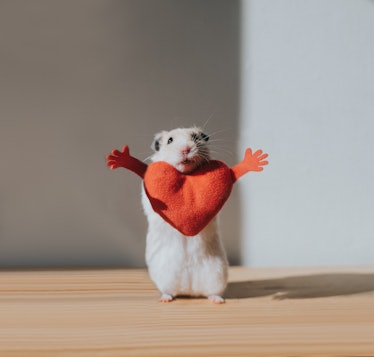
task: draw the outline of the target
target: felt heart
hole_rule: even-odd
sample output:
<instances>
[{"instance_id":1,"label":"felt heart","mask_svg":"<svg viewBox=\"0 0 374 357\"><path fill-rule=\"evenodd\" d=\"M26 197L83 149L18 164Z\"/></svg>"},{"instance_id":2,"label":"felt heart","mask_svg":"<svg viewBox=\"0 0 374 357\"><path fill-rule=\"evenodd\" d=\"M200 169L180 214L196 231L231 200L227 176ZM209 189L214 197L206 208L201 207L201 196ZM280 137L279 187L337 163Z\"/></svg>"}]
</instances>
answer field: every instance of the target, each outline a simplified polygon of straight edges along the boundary
<instances>
[{"instance_id":1,"label":"felt heart","mask_svg":"<svg viewBox=\"0 0 374 357\"><path fill-rule=\"evenodd\" d=\"M194 173L186 175L180 172L166 162L156 162L149 165L145 173L144 178L145 191L155 212L159 214L163 219L183 234L187 236L193 236L199 233L216 215L228 199L230 195L234 181L233 174L230 168L225 163L218 161L212 160Z\"/></svg>"}]
</instances>

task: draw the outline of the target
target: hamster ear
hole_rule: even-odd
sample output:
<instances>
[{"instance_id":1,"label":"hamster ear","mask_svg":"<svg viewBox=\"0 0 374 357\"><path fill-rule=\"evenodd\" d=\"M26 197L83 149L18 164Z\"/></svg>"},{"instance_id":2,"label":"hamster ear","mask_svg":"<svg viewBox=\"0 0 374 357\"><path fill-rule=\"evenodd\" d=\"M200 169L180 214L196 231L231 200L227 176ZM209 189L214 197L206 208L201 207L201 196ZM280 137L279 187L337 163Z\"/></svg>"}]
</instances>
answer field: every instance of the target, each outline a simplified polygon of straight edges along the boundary
<instances>
[{"instance_id":1,"label":"hamster ear","mask_svg":"<svg viewBox=\"0 0 374 357\"><path fill-rule=\"evenodd\" d=\"M151 147L153 151L159 151L160 149L160 143L162 136L162 132L158 133L154 136L154 138L153 142L151 146Z\"/></svg>"},{"instance_id":2,"label":"hamster ear","mask_svg":"<svg viewBox=\"0 0 374 357\"><path fill-rule=\"evenodd\" d=\"M205 141L207 142L209 140L209 136L202 132L201 133L201 138Z\"/></svg>"}]
</instances>

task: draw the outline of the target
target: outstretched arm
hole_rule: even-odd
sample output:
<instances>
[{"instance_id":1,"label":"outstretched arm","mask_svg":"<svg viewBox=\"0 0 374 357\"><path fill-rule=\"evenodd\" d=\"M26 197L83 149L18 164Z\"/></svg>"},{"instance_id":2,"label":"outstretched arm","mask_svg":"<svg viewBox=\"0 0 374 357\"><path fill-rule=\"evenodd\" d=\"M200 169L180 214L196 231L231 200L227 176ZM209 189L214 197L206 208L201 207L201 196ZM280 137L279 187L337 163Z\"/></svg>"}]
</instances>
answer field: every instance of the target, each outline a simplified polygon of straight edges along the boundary
<instances>
[{"instance_id":1,"label":"outstretched arm","mask_svg":"<svg viewBox=\"0 0 374 357\"><path fill-rule=\"evenodd\" d=\"M126 144L121 151L117 150L113 150L111 154L106 157L107 161L107 166L109 166L111 170L121 167L131 170L142 178L143 178L148 165L130 155L129 149Z\"/></svg>"},{"instance_id":2,"label":"outstretched arm","mask_svg":"<svg viewBox=\"0 0 374 357\"><path fill-rule=\"evenodd\" d=\"M245 153L244 159L238 164L231 168L233 174L234 182L249 171L263 171L263 166L268 164L268 161L264 161L268 156L268 154L262 152L262 150L258 150L254 153L252 153L252 149L248 148Z\"/></svg>"}]
</instances>

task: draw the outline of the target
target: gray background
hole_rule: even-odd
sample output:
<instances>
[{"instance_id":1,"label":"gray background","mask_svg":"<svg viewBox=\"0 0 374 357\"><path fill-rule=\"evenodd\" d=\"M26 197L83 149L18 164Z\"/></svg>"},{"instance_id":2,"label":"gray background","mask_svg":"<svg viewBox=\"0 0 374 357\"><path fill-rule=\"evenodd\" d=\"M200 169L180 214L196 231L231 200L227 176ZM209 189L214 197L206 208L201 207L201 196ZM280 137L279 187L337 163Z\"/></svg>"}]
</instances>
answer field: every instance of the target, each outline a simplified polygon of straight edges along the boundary
<instances>
[{"instance_id":1,"label":"gray background","mask_svg":"<svg viewBox=\"0 0 374 357\"><path fill-rule=\"evenodd\" d=\"M271 154L271 163L262 174L251 173L239 181L221 216L222 232L231 263L257 266L372 264L374 252L374 172L372 163L374 118L374 2L369 0L345 1L291 1L144 0L0 1L0 267L102 265L143 266L146 225L139 199L140 179L126 170L106 170L104 157L112 149L127 143L136 157L144 160L152 153L149 148L154 132L179 126L206 125L216 157L232 165L238 161L247 146L264 148Z\"/></svg>"},{"instance_id":2,"label":"gray background","mask_svg":"<svg viewBox=\"0 0 374 357\"><path fill-rule=\"evenodd\" d=\"M108 171L105 165L105 155L126 143L137 158L146 159L151 153L150 147L154 134L162 129L171 129L177 126L206 125L207 132L211 133L217 157L231 164L235 164L238 132L238 113L240 22L238 1L177 1L47 0L28 1L0 1L0 118L0 159L2 164L0 182L0 266L97 265L144 266L146 222L140 203L140 179L126 170ZM238 195L235 191L221 219L230 259L234 264L240 261L240 232Z\"/></svg>"}]
</instances>

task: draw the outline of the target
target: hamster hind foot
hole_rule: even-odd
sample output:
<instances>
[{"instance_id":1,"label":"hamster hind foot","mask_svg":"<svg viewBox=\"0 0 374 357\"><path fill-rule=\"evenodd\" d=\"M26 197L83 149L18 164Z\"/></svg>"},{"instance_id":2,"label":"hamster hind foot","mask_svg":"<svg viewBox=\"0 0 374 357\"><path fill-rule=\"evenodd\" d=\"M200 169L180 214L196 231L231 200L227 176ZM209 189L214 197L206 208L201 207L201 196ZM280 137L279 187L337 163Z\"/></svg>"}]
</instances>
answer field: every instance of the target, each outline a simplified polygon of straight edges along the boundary
<instances>
[{"instance_id":1,"label":"hamster hind foot","mask_svg":"<svg viewBox=\"0 0 374 357\"><path fill-rule=\"evenodd\" d=\"M163 293L159 299L159 302L166 303L173 301L174 297L173 299L173 296L165 293Z\"/></svg>"},{"instance_id":2,"label":"hamster hind foot","mask_svg":"<svg viewBox=\"0 0 374 357\"><path fill-rule=\"evenodd\" d=\"M212 303L217 304L221 304L225 303L225 299L222 297L218 295L210 295L209 297L208 295L208 300ZM173 296L169 294L164 293L160 296L159 301L161 303L168 303L173 301L174 299L174 297Z\"/></svg>"},{"instance_id":3,"label":"hamster hind foot","mask_svg":"<svg viewBox=\"0 0 374 357\"><path fill-rule=\"evenodd\" d=\"M221 304L225 303L225 299L222 297L218 295L210 295L209 297L208 295L208 300L213 303L217 304Z\"/></svg>"}]
</instances>

